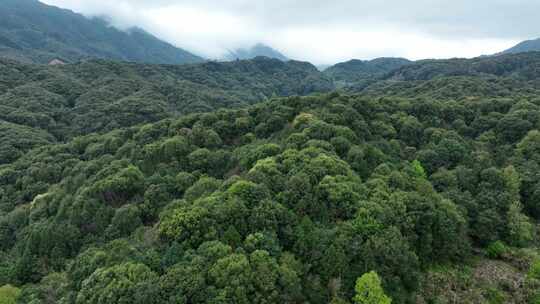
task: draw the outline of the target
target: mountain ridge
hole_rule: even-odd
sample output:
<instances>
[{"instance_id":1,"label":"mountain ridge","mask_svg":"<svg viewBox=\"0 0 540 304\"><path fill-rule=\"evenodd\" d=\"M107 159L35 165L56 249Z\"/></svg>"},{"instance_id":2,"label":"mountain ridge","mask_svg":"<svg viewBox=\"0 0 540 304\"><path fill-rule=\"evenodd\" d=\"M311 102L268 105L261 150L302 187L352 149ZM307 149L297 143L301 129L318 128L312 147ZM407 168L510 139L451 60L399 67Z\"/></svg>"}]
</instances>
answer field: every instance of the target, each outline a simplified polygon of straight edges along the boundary
<instances>
[{"instance_id":1,"label":"mountain ridge","mask_svg":"<svg viewBox=\"0 0 540 304\"><path fill-rule=\"evenodd\" d=\"M404 58L384 57L368 60L352 59L348 61L339 63L327 68L324 73L332 77L337 81L352 82L358 81L362 79L380 76L393 70L413 62Z\"/></svg>"},{"instance_id":2,"label":"mountain ridge","mask_svg":"<svg viewBox=\"0 0 540 304\"><path fill-rule=\"evenodd\" d=\"M57 59L67 62L74 62L94 58L149 63L163 63L177 64L203 62L204 59L185 50L176 47L138 28L133 28L126 31L122 31L110 26L105 20L98 18L88 18L72 11L45 4L35 0L24 0L20 1L6 0L0 3L0 56L30 63L48 63L52 60Z\"/></svg>"},{"instance_id":3,"label":"mountain ridge","mask_svg":"<svg viewBox=\"0 0 540 304\"><path fill-rule=\"evenodd\" d=\"M536 51L540 51L540 38L537 39L525 40L510 48L502 52L501 53L501 54L505 54L518 53Z\"/></svg>"}]
</instances>

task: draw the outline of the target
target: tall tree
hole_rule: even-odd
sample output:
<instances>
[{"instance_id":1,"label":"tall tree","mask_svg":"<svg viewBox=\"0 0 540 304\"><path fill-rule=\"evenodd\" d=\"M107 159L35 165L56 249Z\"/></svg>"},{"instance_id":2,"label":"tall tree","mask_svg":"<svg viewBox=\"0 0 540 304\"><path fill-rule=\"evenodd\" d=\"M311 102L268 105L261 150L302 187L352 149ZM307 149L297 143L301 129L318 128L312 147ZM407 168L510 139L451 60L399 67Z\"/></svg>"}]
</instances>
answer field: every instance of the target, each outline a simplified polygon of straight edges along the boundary
<instances>
[{"instance_id":1,"label":"tall tree","mask_svg":"<svg viewBox=\"0 0 540 304\"><path fill-rule=\"evenodd\" d=\"M372 271L363 275L357 280L355 288L356 295L354 296L353 301L357 304L391 304L392 300L385 294L383 289L381 285L381 280L376 272Z\"/></svg>"}]
</instances>

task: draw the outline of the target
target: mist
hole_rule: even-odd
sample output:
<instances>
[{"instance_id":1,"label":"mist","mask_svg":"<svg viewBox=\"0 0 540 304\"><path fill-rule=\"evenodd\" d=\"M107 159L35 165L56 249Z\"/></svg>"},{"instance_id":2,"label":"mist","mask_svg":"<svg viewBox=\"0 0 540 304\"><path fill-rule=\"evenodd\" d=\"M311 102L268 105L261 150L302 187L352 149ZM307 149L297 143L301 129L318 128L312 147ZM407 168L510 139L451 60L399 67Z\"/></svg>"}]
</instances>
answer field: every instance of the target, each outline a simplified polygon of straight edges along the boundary
<instances>
[{"instance_id":1,"label":"mist","mask_svg":"<svg viewBox=\"0 0 540 304\"><path fill-rule=\"evenodd\" d=\"M249 47L259 42L271 46L290 58L309 61L318 64L329 64L354 58L363 59L392 56L413 59L461 57L472 57L500 52L522 40L539 37L540 20L535 15L540 9L540 2L535 0L455 1L429 0L397 1L358 1L346 0L330 2L326 1L255 1L235 0L213 1L163 0L159 1L125 0L112 1L100 0L43 0L44 3L70 9L88 16L107 16L114 26L124 29L135 26L139 27L174 45L210 59L219 58L232 49Z\"/></svg>"}]
</instances>

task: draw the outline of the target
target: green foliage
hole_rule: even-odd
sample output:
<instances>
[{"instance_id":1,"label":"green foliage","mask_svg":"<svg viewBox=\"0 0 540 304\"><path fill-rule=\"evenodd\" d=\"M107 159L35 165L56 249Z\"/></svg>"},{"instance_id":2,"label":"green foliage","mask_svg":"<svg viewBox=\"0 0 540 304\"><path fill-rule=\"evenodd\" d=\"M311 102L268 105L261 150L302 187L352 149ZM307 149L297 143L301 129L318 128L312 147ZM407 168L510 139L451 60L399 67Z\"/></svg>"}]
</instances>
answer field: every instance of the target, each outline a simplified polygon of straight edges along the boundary
<instances>
[{"instance_id":1,"label":"green foliage","mask_svg":"<svg viewBox=\"0 0 540 304\"><path fill-rule=\"evenodd\" d=\"M507 254L509 250L506 245L502 242L501 241L497 241L492 243L486 248L486 250L487 256L493 259L497 259L502 257L506 254Z\"/></svg>"},{"instance_id":2,"label":"green foliage","mask_svg":"<svg viewBox=\"0 0 540 304\"><path fill-rule=\"evenodd\" d=\"M41 304L48 304L63 303L70 298L68 286L69 282L65 273L53 273L48 275L41 280L39 284L33 285L25 285L18 300L18 303Z\"/></svg>"},{"instance_id":3,"label":"green foliage","mask_svg":"<svg viewBox=\"0 0 540 304\"><path fill-rule=\"evenodd\" d=\"M405 65L393 71L386 76L387 78L405 80L426 80L444 76L478 76L485 74L496 76L504 76L509 75L529 79L538 77L537 71L534 68L534 64L539 57L539 53L533 52L531 53L508 54L490 57L480 57L472 59L423 60L419 61L413 64Z\"/></svg>"},{"instance_id":4,"label":"green foliage","mask_svg":"<svg viewBox=\"0 0 540 304\"><path fill-rule=\"evenodd\" d=\"M355 290L356 294L353 299L356 304L389 304L393 301L385 294L381 285L381 281L379 277L376 272L372 271L363 275L356 281Z\"/></svg>"},{"instance_id":5,"label":"green foliage","mask_svg":"<svg viewBox=\"0 0 540 304\"><path fill-rule=\"evenodd\" d=\"M522 213L522 208L520 202L515 202L509 207L508 214L508 240L511 245L519 247L526 247L534 241L535 229L534 225L530 221L530 220L526 215Z\"/></svg>"},{"instance_id":6,"label":"green foliage","mask_svg":"<svg viewBox=\"0 0 540 304\"><path fill-rule=\"evenodd\" d=\"M96 183L94 187L96 193L100 199L107 203L115 205L121 205L135 195L143 190L144 182L144 177L141 171L136 166L130 166L127 168L123 169L117 173L102 180Z\"/></svg>"},{"instance_id":7,"label":"green foliage","mask_svg":"<svg viewBox=\"0 0 540 304\"><path fill-rule=\"evenodd\" d=\"M21 292L20 289L17 288L10 285L5 285L1 287L0 288L0 304L16 304Z\"/></svg>"},{"instance_id":8,"label":"green foliage","mask_svg":"<svg viewBox=\"0 0 540 304\"><path fill-rule=\"evenodd\" d=\"M506 299L505 295L502 291L492 288L488 290L487 299L489 303L490 304L501 304L506 303Z\"/></svg>"},{"instance_id":9,"label":"green foliage","mask_svg":"<svg viewBox=\"0 0 540 304\"><path fill-rule=\"evenodd\" d=\"M356 281L359 277L362 300L371 289L385 302L410 303L419 292L433 298L434 290L418 290L440 283L429 270L435 265L462 266L477 252L471 248L487 248L488 255L500 257L507 248L509 253L538 245L534 223L539 220L540 168L539 148L540 102L531 82L501 77L490 82L482 78L456 78L401 84L418 93L418 98L396 97L394 93L370 95L323 94L304 97L277 98L248 107L185 115L178 114L251 103L269 96L308 93L295 86L312 68L295 62L279 63L260 58L253 61L182 66L158 66L91 61L64 67L39 67L11 64L14 80L5 81L7 88L0 98L0 105L25 108L27 113L45 113L56 121L47 129L60 143L30 145L0 167L0 283L21 286L21 300L30 303L195 303L341 303L354 297ZM213 106L197 108L197 95L188 95L188 82L198 83L194 92L215 96ZM27 83L34 73L45 73L54 92L42 88L43 83ZM23 121L40 130L50 122L37 116ZM460 86L479 93L472 97L453 92ZM493 86L506 93L499 97L483 94ZM105 134L74 135L115 129ZM68 90L55 84L68 80ZM6 133L14 143L22 139ZM479 296L488 296L488 285ZM503 261L483 260L498 265ZM494 302L501 299L493 292Z\"/></svg>"},{"instance_id":10,"label":"green foliage","mask_svg":"<svg viewBox=\"0 0 540 304\"><path fill-rule=\"evenodd\" d=\"M528 273L528 277L532 279L539 280L540 280L540 260L535 260L531 265Z\"/></svg>"},{"instance_id":11,"label":"green foliage","mask_svg":"<svg viewBox=\"0 0 540 304\"><path fill-rule=\"evenodd\" d=\"M359 85L375 80L396 69L411 63L409 60L401 58L379 58L370 61L352 60L337 64L325 70L324 73L333 79L342 86Z\"/></svg>"},{"instance_id":12,"label":"green foliage","mask_svg":"<svg viewBox=\"0 0 540 304\"><path fill-rule=\"evenodd\" d=\"M295 62L284 62L262 57L253 60L221 63L211 62L189 65L148 65L94 60L59 66L37 66L18 63L0 58L0 69L9 71L13 78L0 79L0 87L6 85L6 90L0 90L0 138L3 144L0 150L0 164L12 162L34 147L66 140L95 132L105 132L191 113L249 105L276 96L304 95L316 92L326 92L333 89L333 84L312 65ZM202 148L210 148L221 146L223 140L228 140L237 132L243 132L253 125L249 118L244 116L216 126L214 130L197 126L187 130L196 145ZM175 137L163 143L154 156L158 157L181 158L186 151L185 141ZM97 153L111 153L109 145L90 146Z\"/></svg>"},{"instance_id":13,"label":"green foliage","mask_svg":"<svg viewBox=\"0 0 540 304\"><path fill-rule=\"evenodd\" d=\"M424 179L427 179L427 175L422 165L418 160L414 160L412 163L412 169L416 177Z\"/></svg>"},{"instance_id":14,"label":"green foliage","mask_svg":"<svg viewBox=\"0 0 540 304\"><path fill-rule=\"evenodd\" d=\"M102 268L98 269L89 277L83 282L81 290L78 295L76 301L77 304L86 304L109 303L113 304L128 303L141 304L145 303L149 304L154 303L158 303L157 292L157 275L144 265L132 263L127 263L107 268Z\"/></svg>"},{"instance_id":15,"label":"green foliage","mask_svg":"<svg viewBox=\"0 0 540 304\"><path fill-rule=\"evenodd\" d=\"M173 213L167 216L161 221L159 229L161 235L165 238L182 242L187 240L194 245L202 243L205 239L211 239L213 235L208 235L213 232L211 220L208 217L209 212L206 208L200 207L185 207L174 211Z\"/></svg>"}]
</instances>

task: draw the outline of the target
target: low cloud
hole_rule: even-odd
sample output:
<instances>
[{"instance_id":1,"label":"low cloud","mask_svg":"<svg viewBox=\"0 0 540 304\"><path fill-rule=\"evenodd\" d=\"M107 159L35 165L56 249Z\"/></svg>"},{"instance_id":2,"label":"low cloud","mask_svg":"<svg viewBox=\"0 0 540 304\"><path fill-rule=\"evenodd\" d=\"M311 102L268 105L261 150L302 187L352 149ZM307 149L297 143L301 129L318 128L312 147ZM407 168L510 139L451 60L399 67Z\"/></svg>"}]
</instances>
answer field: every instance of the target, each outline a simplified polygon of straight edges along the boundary
<instances>
[{"instance_id":1,"label":"low cloud","mask_svg":"<svg viewBox=\"0 0 540 304\"><path fill-rule=\"evenodd\" d=\"M353 58L367 59L384 56L399 56L414 59L427 58L470 57L498 52L522 40L540 36L540 19L537 15L540 10L540 0L453 0L412 0L408 1L350 0L327 1L315 0L276 0L272 1L252 0L193 1L183 0L42 0L46 3L70 9L88 16L105 15L110 17L114 25L123 28L138 26L177 46L210 58L218 58L231 49L249 46L258 42L267 43L292 58L320 63L332 63Z\"/></svg>"}]
</instances>

